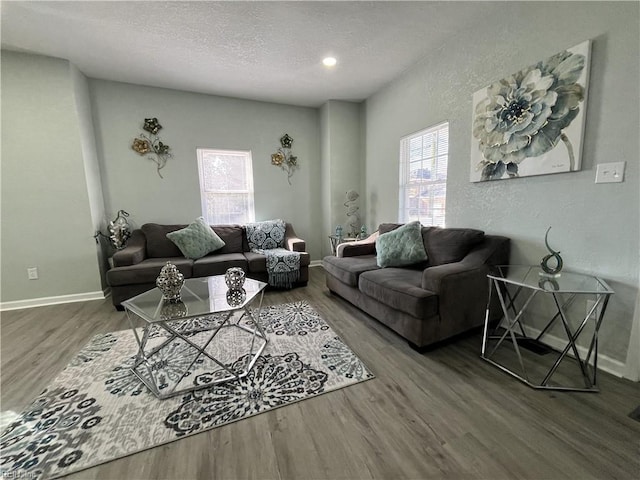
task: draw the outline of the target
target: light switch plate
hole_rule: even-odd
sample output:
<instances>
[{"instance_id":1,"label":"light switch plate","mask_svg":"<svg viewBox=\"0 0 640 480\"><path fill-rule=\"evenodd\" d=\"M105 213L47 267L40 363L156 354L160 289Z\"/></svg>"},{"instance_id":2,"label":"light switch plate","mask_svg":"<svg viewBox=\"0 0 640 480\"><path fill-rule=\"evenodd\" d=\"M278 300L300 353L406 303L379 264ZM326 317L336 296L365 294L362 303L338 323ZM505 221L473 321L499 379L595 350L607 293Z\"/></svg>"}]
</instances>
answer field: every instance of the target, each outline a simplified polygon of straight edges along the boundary
<instances>
[{"instance_id":1,"label":"light switch plate","mask_svg":"<svg viewBox=\"0 0 640 480\"><path fill-rule=\"evenodd\" d=\"M615 162L598 164L597 167L596 174L595 183L610 183L623 182L624 177L625 163L624 161L620 162Z\"/></svg>"}]
</instances>

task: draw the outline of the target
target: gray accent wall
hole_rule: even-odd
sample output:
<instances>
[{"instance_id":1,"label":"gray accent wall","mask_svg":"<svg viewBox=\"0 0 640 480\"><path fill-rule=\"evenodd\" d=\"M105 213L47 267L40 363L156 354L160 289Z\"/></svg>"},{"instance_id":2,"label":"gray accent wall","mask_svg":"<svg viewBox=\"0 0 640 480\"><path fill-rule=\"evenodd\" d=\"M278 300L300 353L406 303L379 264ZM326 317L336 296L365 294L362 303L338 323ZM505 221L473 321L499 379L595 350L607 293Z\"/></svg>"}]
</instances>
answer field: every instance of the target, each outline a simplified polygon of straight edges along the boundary
<instances>
[{"instance_id":1,"label":"gray accent wall","mask_svg":"<svg viewBox=\"0 0 640 480\"><path fill-rule=\"evenodd\" d=\"M102 287L97 258L97 248L93 238L94 228L85 165L91 155L91 146L85 140L92 135L83 123L87 116L85 94L82 88L82 78L67 61L48 57L2 51L2 175L1 210L2 226L1 249L2 273L0 302L8 302L87 293L101 295ZM38 267L39 280L27 280L28 267Z\"/></svg>"},{"instance_id":2,"label":"gray accent wall","mask_svg":"<svg viewBox=\"0 0 640 480\"><path fill-rule=\"evenodd\" d=\"M330 245L328 235L333 234L337 225L342 225L345 237L349 232L352 218L346 215L346 191L355 190L362 196L354 203L361 208L358 212L361 222L365 223L364 194L364 181L362 159L361 104L343 101L331 100L323 105L320 110L321 130L323 230L319 235L324 239L322 251L323 256L331 254Z\"/></svg>"},{"instance_id":3,"label":"gray accent wall","mask_svg":"<svg viewBox=\"0 0 640 480\"><path fill-rule=\"evenodd\" d=\"M98 154L101 159L102 181L106 211L110 217L122 208L130 214L129 221L135 227L148 222L165 223L189 223L202 214L196 152L197 147L252 151L256 221L281 218L292 223L298 235L307 241L307 249L314 260L320 257L320 245L316 227L321 225L320 189L319 118L317 109L282 105L91 79L90 85ZM164 144L170 145L173 156L161 171L164 178L159 177L153 162L137 154L131 147L133 140L142 132L144 118L156 117L163 128L158 133ZM297 156L300 167L294 174L289 186L286 173L271 163L271 156L280 146L280 139L286 132L293 138L292 153Z\"/></svg>"},{"instance_id":4,"label":"gray accent wall","mask_svg":"<svg viewBox=\"0 0 640 480\"><path fill-rule=\"evenodd\" d=\"M80 144L82 153L86 185L88 194L89 206L93 231L108 234L108 220L105 215L100 168L96 148L95 137L90 100L88 79L71 63L71 75L80 129ZM100 275L102 290L107 290L106 273L109 267L107 257L114 251L105 237L100 236L96 239L100 246L96 250L98 264Z\"/></svg>"},{"instance_id":5,"label":"gray accent wall","mask_svg":"<svg viewBox=\"0 0 640 480\"><path fill-rule=\"evenodd\" d=\"M624 363L629 350L639 348L629 344L639 283L640 246L639 241L640 198L638 129L640 116L639 71L639 4L629 2L582 2L554 3L503 2L489 23L479 23L475 29L459 31L443 45L433 45L423 61L366 101L366 181L368 220L375 224L396 220L398 213L398 166L399 140L403 136L446 120L450 126L450 150L448 176L446 222L448 227L472 227L513 238L511 263L536 264L546 252L543 241L546 229L551 225L550 244L562 253L566 269L600 275L608 281L615 291L600 336L601 352L614 360ZM473 93L494 81L585 40L592 40L590 84L581 172L577 172L482 183L469 183L469 172ZM625 182L612 184L594 184L597 163L626 160Z\"/></svg>"},{"instance_id":6,"label":"gray accent wall","mask_svg":"<svg viewBox=\"0 0 640 480\"><path fill-rule=\"evenodd\" d=\"M81 93L75 86L73 69L67 60L2 51L2 278L1 299L3 303L28 299L81 294L101 295L102 291L86 177L82 143L83 132L82 119L76 103ZM39 280L27 280L28 267L38 267Z\"/></svg>"}]
</instances>

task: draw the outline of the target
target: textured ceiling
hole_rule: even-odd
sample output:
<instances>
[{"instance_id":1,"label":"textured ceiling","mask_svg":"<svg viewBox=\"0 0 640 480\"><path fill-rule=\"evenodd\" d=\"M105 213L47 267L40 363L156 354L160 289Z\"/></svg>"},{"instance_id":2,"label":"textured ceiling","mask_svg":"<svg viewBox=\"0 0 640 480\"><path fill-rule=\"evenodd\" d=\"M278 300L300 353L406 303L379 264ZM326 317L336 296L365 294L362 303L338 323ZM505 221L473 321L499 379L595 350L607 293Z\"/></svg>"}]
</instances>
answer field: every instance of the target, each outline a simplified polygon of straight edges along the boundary
<instances>
[{"instance_id":1,"label":"textured ceiling","mask_svg":"<svg viewBox=\"0 0 640 480\"><path fill-rule=\"evenodd\" d=\"M440 46L451 36L491 13L484 2L214 2L104 1L44 2L2 1L2 48L68 59L88 77L212 94L315 107L331 99L358 101L363 100L398 76L432 49ZM338 58L338 65L329 71L320 61L329 54Z\"/></svg>"}]
</instances>

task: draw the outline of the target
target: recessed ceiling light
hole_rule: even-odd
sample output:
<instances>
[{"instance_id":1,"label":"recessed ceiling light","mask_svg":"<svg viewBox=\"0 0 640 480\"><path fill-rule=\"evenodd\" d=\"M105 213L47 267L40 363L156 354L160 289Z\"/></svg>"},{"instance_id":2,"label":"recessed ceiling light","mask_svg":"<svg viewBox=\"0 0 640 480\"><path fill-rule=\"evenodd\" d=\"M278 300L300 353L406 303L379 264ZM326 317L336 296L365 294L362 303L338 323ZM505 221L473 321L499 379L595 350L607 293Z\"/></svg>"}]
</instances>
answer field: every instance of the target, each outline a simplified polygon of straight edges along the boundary
<instances>
[{"instance_id":1,"label":"recessed ceiling light","mask_svg":"<svg viewBox=\"0 0 640 480\"><path fill-rule=\"evenodd\" d=\"M332 67L336 65L337 63L337 62L336 58L332 57L327 57L323 59L323 64L328 67Z\"/></svg>"}]
</instances>

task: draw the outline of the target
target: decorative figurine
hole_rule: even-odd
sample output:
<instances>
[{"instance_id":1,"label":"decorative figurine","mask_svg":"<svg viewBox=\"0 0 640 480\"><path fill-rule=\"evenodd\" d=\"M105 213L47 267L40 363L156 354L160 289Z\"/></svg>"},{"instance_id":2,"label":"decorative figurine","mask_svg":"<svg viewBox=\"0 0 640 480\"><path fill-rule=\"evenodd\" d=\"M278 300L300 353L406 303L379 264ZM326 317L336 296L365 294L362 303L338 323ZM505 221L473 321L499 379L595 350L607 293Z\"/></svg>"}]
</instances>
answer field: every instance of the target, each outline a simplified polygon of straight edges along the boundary
<instances>
[{"instance_id":1,"label":"decorative figurine","mask_svg":"<svg viewBox=\"0 0 640 480\"><path fill-rule=\"evenodd\" d=\"M156 286L161 290L164 299L170 302L177 302L181 300L181 290L184 284L184 277L182 273L180 273L176 266L168 262L161 270L160 274L156 280Z\"/></svg>"},{"instance_id":2,"label":"decorative figurine","mask_svg":"<svg viewBox=\"0 0 640 480\"><path fill-rule=\"evenodd\" d=\"M548 234L552 227L549 227L545 235L545 244L550 253L548 255L544 256L540 264L540 266L544 272L544 274L541 271L541 275L544 275L555 277L560 276L560 272L563 267L563 262L559 251L555 251L549 246L548 241ZM556 263L555 267L550 266L549 261L553 258L555 259Z\"/></svg>"},{"instance_id":3,"label":"decorative figurine","mask_svg":"<svg viewBox=\"0 0 640 480\"><path fill-rule=\"evenodd\" d=\"M109 223L108 230L110 234L109 239L114 248L119 250L125 247L127 242L131 235L130 227L126 219L129 215L125 210L119 210L115 219Z\"/></svg>"},{"instance_id":4,"label":"decorative figurine","mask_svg":"<svg viewBox=\"0 0 640 480\"><path fill-rule=\"evenodd\" d=\"M342 239L343 235L343 229L342 225L337 225L335 231L335 235L339 241Z\"/></svg>"},{"instance_id":5,"label":"decorative figurine","mask_svg":"<svg viewBox=\"0 0 640 480\"><path fill-rule=\"evenodd\" d=\"M347 217L352 217L350 224L351 229L349 233L349 237L356 237L358 229L358 224L360 224L360 219L358 211L359 207L355 203L359 196L358 192L354 190L350 190L346 192L346 197L347 201L343 204L346 208L346 213Z\"/></svg>"},{"instance_id":6,"label":"decorative figurine","mask_svg":"<svg viewBox=\"0 0 640 480\"><path fill-rule=\"evenodd\" d=\"M359 239L362 240L366 239L368 235L367 232L366 226L363 224L361 227L360 232Z\"/></svg>"}]
</instances>

